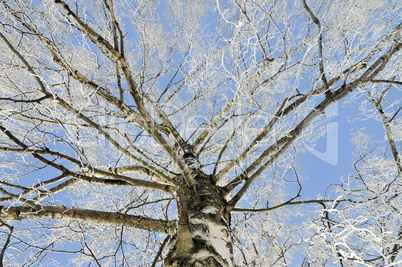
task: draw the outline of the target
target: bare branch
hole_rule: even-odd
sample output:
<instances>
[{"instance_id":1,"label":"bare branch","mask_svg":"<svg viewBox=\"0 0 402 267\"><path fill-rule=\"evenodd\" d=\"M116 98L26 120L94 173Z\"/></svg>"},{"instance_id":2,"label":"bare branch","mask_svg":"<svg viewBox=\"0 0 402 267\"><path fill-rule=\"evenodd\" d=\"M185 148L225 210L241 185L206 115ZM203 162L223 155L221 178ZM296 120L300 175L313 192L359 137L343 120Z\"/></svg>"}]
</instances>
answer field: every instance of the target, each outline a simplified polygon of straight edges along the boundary
<instances>
[{"instance_id":1,"label":"bare branch","mask_svg":"<svg viewBox=\"0 0 402 267\"><path fill-rule=\"evenodd\" d=\"M61 98L58 96L54 96L48 91L43 83L35 73L30 65L24 58L11 44L5 37L5 36L0 33L0 37L7 45L10 49L24 64L27 68L29 72L33 75L36 81L39 85L43 93L48 96L51 96L57 100L59 104L96 129L110 142L119 150L123 153L151 170L167 181L174 184L174 182L156 168L151 166L143 160L135 156L127 150L125 149L98 125L78 111ZM91 81L86 80L84 76L79 74L78 71L65 67L77 75L77 79L87 85L90 85L97 92L103 92L106 94L101 94L106 100L112 103L116 103L115 98L105 90L100 90L100 88ZM57 48L54 47L52 42L47 38L40 34L37 30L31 27L27 26L41 36L45 43L49 47L54 56L58 59L57 62L61 62L64 61L65 63L64 67L68 65L58 52ZM132 113L128 107L121 103L117 100L118 104L123 108L122 112L126 111ZM25 149L28 147L22 147ZM131 116L131 114L127 116Z\"/></svg>"},{"instance_id":2,"label":"bare branch","mask_svg":"<svg viewBox=\"0 0 402 267\"><path fill-rule=\"evenodd\" d=\"M400 81L388 80L384 80L378 79L380 80L374 79L373 80L369 80L368 82L377 83L386 83L391 84L402 85L402 82Z\"/></svg>"},{"instance_id":3,"label":"bare branch","mask_svg":"<svg viewBox=\"0 0 402 267\"><path fill-rule=\"evenodd\" d=\"M372 95L367 89L366 92L369 95L370 101L375 107L383 122L384 127L387 135L388 142L390 146L391 150L396 166L398 170L399 175L402 175L402 164L400 155L396 147L393 135L388 118L386 116L383 110L380 102L375 101L375 100Z\"/></svg>"},{"instance_id":4,"label":"bare branch","mask_svg":"<svg viewBox=\"0 0 402 267\"><path fill-rule=\"evenodd\" d=\"M334 202L335 200L314 200L296 201L292 201L290 200L278 205L271 207L264 208L258 209L237 208L233 208L232 211L235 212L265 212L274 210L282 208L288 206L296 205L313 204L318 204L323 205L326 203L330 203ZM336 201L340 201L341 200L337 200ZM341 201L345 201L347 200L343 200Z\"/></svg>"},{"instance_id":5,"label":"bare branch","mask_svg":"<svg viewBox=\"0 0 402 267\"><path fill-rule=\"evenodd\" d=\"M62 206L42 206L38 209L34 209L30 207L14 207L0 206L0 218L3 220L21 220L34 218L70 219L94 223L109 224L132 227L150 231L155 231L172 235L176 230L176 221L166 221L158 219L153 219L145 217L119 213L117 212L110 212L95 210L73 208Z\"/></svg>"},{"instance_id":6,"label":"bare branch","mask_svg":"<svg viewBox=\"0 0 402 267\"><path fill-rule=\"evenodd\" d=\"M173 187L167 185L141 180L115 174L115 175L105 171L97 170L96 173L98 174L102 174L106 176L111 176L118 179L126 182L132 185L146 187L150 188L164 191L169 192L173 192ZM40 155L32 152L32 156L36 158L45 164L61 171L65 175L74 177L90 181L96 181L99 183L108 184L112 184L117 182L108 182L104 179L98 179L81 174L71 171L64 166L56 163L47 159ZM0 125L0 130L4 133L15 143L20 146L25 150L28 150L28 146L26 145L17 138L9 131L4 127Z\"/></svg>"},{"instance_id":7,"label":"bare branch","mask_svg":"<svg viewBox=\"0 0 402 267\"><path fill-rule=\"evenodd\" d=\"M328 95L329 94L330 94L328 83L326 78L324 70L323 57L322 32L322 28L321 24L319 20L314 14L308 6L305 0L301 0L303 5L303 6L308 14L311 18L314 24L316 24L318 28L319 34L318 40L319 56L319 66L321 77L321 79L323 83L324 89L324 93Z\"/></svg>"},{"instance_id":8,"label":"bare branch","mask_svg":"<svg viewBox=\"0 0 402 267\"><path fill-rule=\"evenodd\" d=\"M151 267L155 267L158 261L161 256L164 249L168 241L169 241L171 237L169 234L164 240L161 245L158 251L157 255L156 255L152 264Z\"/></svg>"},{"instance_id":9,"label":"bare branch","mask_svg":"<svg viewBox=\"0 0 402 267\"><path fill-rule=\"evenodd\" d=\"M240 199L245 193L253 181L262 174L262 172L272 164L278 158L283 154L286 150L300 135L311 123L315 118L321 114L327 107L341 99L356 89L358 85L368 77L374 77L386 66L392 55L399 51L402 47L402 43L398 43L390 48L385 54L378 59L357 79L349 84L343 86L332 94L331 96L326 98L319 104L290 132L262 153L260 157L253 163L238 177L234 180L241 180L245 179L246 181L240 190L229 202L229 206L233 208ZM263 163L276 149L278 151L265 163ZM255 171L249 178L249 174L255 170ZM262 165L257 171L256 168L261 165Z\"/></svg>"},{"instance_id":10,"label":"bare branch","mask_svg":"<svg viewBox=\"0 0 402 267\"><path fill-rule=\"evenodd\" d=\"M188 167L179 155L160 133L158 129L156 129L155 124L156 124L145 108L141 94L140 94L138 86L134 80L128 64L124 56L113 48L111 44L81 20L71 10L67 4L60 0L53 1L57 4L66 12L88 36L92 41L101 45L119 62L133 98L138 110L142 117L146 129L163 148L176 163L183 172L185 178L188 184L194 184L195 182Z\"/></svg>"},{"instance_id":11,"label":"bare branch","mask_svg":"<svg viewBox=\"0 0 402 267\"><path fill-rule=\"evenodd\" d=\"M242 152L239 156L216 175L217 184L218 183L219 183L226 174L233 169L238 162L242 162L254 149L258 144L268 133L279 119L282 117L283 113L283 109L284 107L291 98L287 97L282 103L278 110L274 116L270 121L254 139L250 144L245 151Z\"/></svg>"},{"instance_id":12,"label":"bare branch","mask_svg":"<svg viewBox=\"0 0 402 267\"><path fill-rule=\"evenodd\" d=\"M38 103L46 99L48 99L51 97L48 95L41 97L37 99L20 99L4 98L0 98L0 102L1 100L6 101L11 101L17 103ZM0 38L4 37L0 35Z\"/></svg>"},{"instance_id":13,"label":"bare branch","mask_svg":"<svg viewBox=\"0 0 402 267\"><path fill-rule=\"evenodd\" d=\"M2 267L4 266L3 263L5 252L10 242L12 233L13 231L13 226L11 226L5 223L1 220L0 221L0 227L5 226L7 229L8 227L9 233L8 232L7 237L3 247L0 254L0 267Z\"/></svg>"},{"instance_id":14,"label":"bare branch","mask_svg":"<svg viewBox=\"0 0 402 267\"><path fill-rule=\"evenodd\" d=\"M153 180L163 180L162 178L145 167L137 165L133 165L129 166L126 166L114 168L110 168L109 171L100 170L90 165L90 170L85 173L77 173L69 171L62 175L64 177L71 176L85 180L89 182L107 185L132 185L148 187L154 189L161 189L166 192L173 192L173 187L154 183L136 179L130 177L119 175L126 173L133 172L146 175ZM74 163L81 167L86 165L84 163L76 159L58 152L49 150L49 149L44 150L34 149L21 149L17 148L5 147L0 146L0 150L4 151L13 152L34 154L41 155L50 155L54 156L58 158L64 159ZM97 175L112 178L117 180L104 179L93 177L87 175ZM63 168L62 171L66 171ZM41 185L45 185L42 182Z\"/></svg>"}]
</instances>

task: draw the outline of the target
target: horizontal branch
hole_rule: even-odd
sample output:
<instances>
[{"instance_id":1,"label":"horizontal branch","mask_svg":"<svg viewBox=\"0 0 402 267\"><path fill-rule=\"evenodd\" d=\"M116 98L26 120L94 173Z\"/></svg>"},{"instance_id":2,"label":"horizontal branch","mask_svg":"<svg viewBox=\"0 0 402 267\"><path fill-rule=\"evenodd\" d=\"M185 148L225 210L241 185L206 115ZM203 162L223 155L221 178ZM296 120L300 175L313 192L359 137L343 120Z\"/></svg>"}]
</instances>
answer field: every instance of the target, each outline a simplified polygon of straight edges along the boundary
<instances>
[{"instance_id":1,"label":"horizontal branch","mask_svg":"<svg viewBox=\"0 0 402 267\"><path fill-rule=\"evenodd\" d=\"M239 88L229 101L228 100L219 113L197 138L193 145L194 151L205 141L207 137L217 126L225 117L225 115L239 98L244 91ZM244 88L248 87L251 83L257 81L259 77L263 72L270 64L269 63L250 77ZM273 64L291 55L300 49L303 45L291 51L287 54L283 55L272 60L270 65L275 65ZM253 96L254 92L264 83L259 84L254 84L248 93ZM267 80L270 80L274 77L272 77ZM278 73L273 76L279 74ZM202 151L197 151L200 152Z\"/></svg>"},{"instance_id":2,"label":"horizontal branch","mask_svg":"<svg viewBox=\"0 0 402 267\"><path fill-rule=\"evenodd\" d=\"M265 212L274 210L288 206L296 205L315 204L319 204L325 207L325 203L331 203L335 202L337 203L350 201L352 202L356 202L349 199L341 199L339 200L314 200L294 201L288 201L281 204L276 205L276 206L258 209L237 208L234 208L230 211L239 212Z\"/></svg>"},{"instance_id":3,"label":"horizontal branch","mask_svg":"<svg viewBox=\"0 0 402 267\"><path fill-rule=\"evenodd\" d=\"M58 5L80 28L94 44L98 44L105 48L109 54L115 58L119 64L126 80L131 95L141 116L145 128L162 147L167 153L176 163L178 167L182 170L185 180L190 184L194 184L195 182L188 167L170 143L161 135L160 130L155 127L155 121L148 112L144 105L144 100L142 95L139 90L138 86L133 77L128 63L123 55L118 51L105 39L76 15L64 1L58 0L54 0L54 3ZM85 81L85 84L92 82L90 81ZM98 92L100 88L96 88L95 91ZM73 73L79 73L75 69ZM76 78L84 78L82 74L81 76Z\"/></svg>"},{"instance_id":4,"label":"horizontal branch","mask_svg":"<svg viewBox=\"0 0 402 267\"><path fill-rule=\"evenodd\" d=\"M38 103L46 99L51 98L51 96L50 95L46 95L37 99L28 100L24 99L19 99L7 98L1 97L0 100L3 101L10 101L16 103Z\"/></svg>"},{"instance_id":5,"label":"horizontal branch","mask_svg":"<svg viewBox=\"0 0 402 267\"><path fill-rule=\"evenodd\" d=\"M9 152L26 153L30 154L47 165L55 168L59 170L63 173L63 177L72 177L92 183L115 186L128 185L139 186L166 192L171 193L174 191L174 187L169 185L154 182L131 178L131 177L120 175L115 172L104 171L96 168L91 168L88 174L84 173L79 173L71 171L64 166L53 162L39 155L49 155L68 160L80 166L83 164L76 159L58 152L49 150L29 149L27 145L18 140L13 134L0 125L0 130L4 132L7 136L17 144L22 147L21 149L17 148L7 147L0 146L0 150ZM151 179L159 176L143 166L137 166L137 172L148 175ZM105 179L92 176L95 175L100 175L105 177L114 178L112 179Z\"/></svg>"},{"instance_id":6,"label":"horizontal branch","mask_svg":"<svg viewBox=\"0 0 402 267\"><path fill-rule=\"evenodd\" d=\"M320 204L322 205L329 202L333 202L335 200L308 200L304 201L301 201L287 202L271 207L264 208L258 209L237 208L234 208L230 211L239 212L265 212L275 210L284 207L294 205L313 204Z\"/></svg>"},{"instance_id":7,"label":"horizontal branch","mask_svg":"<svg viewBox=\"0 0 402 267\"><path fill-rule=\"evenodd\" d=\"M113 178L118 179L118 180L105 179L101 178L94 177L81 174L75 173L72 177L92 183L95 183L105 185L129 185L142 187L152 189L169 193L173 193L175 191L175 187L170 185L149 181L142 180L120 175L114 174L113 173ZM106 172L105 172L105 174L110 174Z\"/></svg>"},{"instance_id":8,"label":"horizontal branch","mask_svg":"<svg viewBox=\"0 0 402 267\"><path fill-rule=\"evenodd\" d=\"M140 229L165 233L171 235L175 233L176 229L176 220L168 221L157 219L153 219L134 215L124 214L117 212L111 212L74 208L62 206L43 206L38 209L36 209L29 207L14 207L0 206L0 220L21 220L35 218L69 219L84 221L90 223L109 224L119 226L134 227Z\"/></svg>"}]
</instances>

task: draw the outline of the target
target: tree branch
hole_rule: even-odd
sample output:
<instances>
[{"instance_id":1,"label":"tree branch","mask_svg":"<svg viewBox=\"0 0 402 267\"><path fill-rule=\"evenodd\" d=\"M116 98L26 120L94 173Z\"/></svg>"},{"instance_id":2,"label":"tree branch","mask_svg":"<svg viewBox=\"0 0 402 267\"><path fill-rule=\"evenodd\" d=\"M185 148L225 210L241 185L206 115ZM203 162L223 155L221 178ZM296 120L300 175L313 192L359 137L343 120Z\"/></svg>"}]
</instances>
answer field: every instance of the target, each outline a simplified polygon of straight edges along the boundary
<instances>
[{"instance_id":1,"label":"tree branch","mask_svg":"<svg viewBox=\"0 0 402 267\"><path fill-rule=\"evenodd\" d=\"M52 95L46 88L43 83L36 74L30 65L25 59L12 45L1 32L0 37L14 54L21 60L28 70L33 76L40 87L42 93L48 96L52 96L63 107L74 114L81 119L89 124L101 134L119 150L126 155L135 160L144 166L147 167L165 180L173 184L175 183L157 169L134 155L125 149L97 124L75 109L60 97ZM25 27L39 35L42 40L56 59L60 66L73 73L77 76L75 78L81 83L90 87L98 93L103 98L107 101L120 107L123 113L130 117L135 114L132 110L122 103L121 103L112 95L102 88L98 86L92 81L88 81L85 76L81 75L78 71L71 68L58 51L57 47L47 38L43 36L40 32L25 23L16 15L14 15ZM60 63L64 61L64 65ZM28 147L22 147L25 149Z\"/></svg>"},{"instance_id":2,"label":"tree branch","mask_svg":"<svg viewBox=\"0 0 402 267\"><path fill-rule=\"evenodd\" d=\"M384 127L386 132L388 142L390 146L393 157L398 171L399 175L402 175L402 165L400 155L395 144L392 131L388 120L383 110L380 102L375 101L371 93L367 90L366 89L366 93L369 95L370 101L375 107L383 122Z\"/></svg>"},{"instance_id":3,"label":"tree branch","mask_svg":"<svg viewBox=\"0 0 402 267\"><path fill-rule=\"evenodd\" d=\"M239 89L238 89L232 98L228 101L226 103L220 112L205 130L201 133L193 144L194 149L197 150L198 147L205 141L207 137L216 126L222 121L225 116L225 115L230 109L243 92ZM251 82L256 80L263 70L262 68L261 70L256 73L249 78L249 82L245 86L249 86ZM284 55L273 59L272 64L276 62L277 61L284 59L284 58L289 55ZM251 94L255 92L256 89L257 91L258 85L252 87L250 91ZM289 54L291 54L299 50L301 48L300 47L291 51ZM262 67L266 69L266 66Z\"/></svg>"},{"instance_id":4,"label":"tree branch","mask_svg":"<svg viewBox=\"0 0 402 267\"><path fill-rule=\"evenodd\" d=\"M0 267L2 267L4 266L3 263L5 252L10 242L12 233L13 231L13 226L11 226L5 223L1 220L0 221L0 227L5 226L7 229L8 227L9 232L8 232L6 240L0 254Z\"/></svg>"},{"instance_id":5,"label":"tree branch","mask_svg":"<svg viewBox=\"0 0 402 267\"><path fill-rule=\"evenodd\" d=\"M286 150L300 135L311 123L319 115L329 106L343 98L350 93L368 77L373 78L386 66L392 55L401 49L402 43L395 43L384 55L379 58L357 79L351 83L343 86L328 97L326 98L311 111L296 127L274 144L264 151L260 157L255 161L241 174L235 180L241 180L245 179L245 183L239 191L229 202L229 209L233 208L245 193L254 180L261 175L261 173L273 163L279 156L283 154ZM280 147L280 148L266 163L265 161L273 152ZM255 171L250 177L248 176L251 172Z\"/></svg>"},{"instance_id":6,"label":"tree branch","mask_svg":"<svg viewBox=\"0 0 402 267\"><path fill-rule=\"evenodd\" d=\"M53 0L61 9L65 11L70 18L75 22L90 39L92 41L101 45L119 62L132 96L138 110L142 117L146 129L162 147L183 172L184 177L188 184L194 184L195 182L188 167L179 155L160 133L158 129L155 127L156 123L145 108L141 94L140 94L138 86L134 80L128 64L124 56L116 50L115 50L111 44L75 15L64 1L58 0Z\"/></svg>"},{"instance_id":7,"label":"tree branch","mask_svg":"<svg viewBox=\"0 0 402 267\"><path fill-rule=\"evenodd\" d=\"M173 187L168 185L136 179L129 177L115 174L97 169L95 173L110 177L111 176L116 179L123 181L131 185L145 187L172 193L175 189ZM61 171L64 175L73 177L91 182L95 182L104 184L115 185L119 182L109 182L105 179L101 179L93 177L86 176L86 175L71 171L64 166L51 161L36 153L32 153L32 156L49 166L57 169ZM4 133L15 143L21 147L25 150L29 150L28 146L22 142L16 137L8 130L0 124L0 130ZM120 182L121 184L119 185L123 185L125 184Z\"/></svg>"},{"instance_id":8,"label":"tree branch","mask_svg":"<svg viewBox=\"0 0 402 267\"><path fill-rule=\"evenodd\" d=\"M164 248L169 240L170 240L171 236L172 235L168 235L164 240L161 245L152 263L151 267L155 267L158 261L159 257L161 257L162 253L164 249Z\"/></svg>"},{"instance_id":9,"label":"tree branch","mask_svg":"<svg viewBox=\"0 0 402 267\"><path fill-rule=\"evenodd\" d=\"M218 183L219 183L225 175L235 167L236 163L241 162L251 153L261 140L265 137L275 124L282 116L283 114L283 109L285 105L290 99L288 96L282 103L278 110L272 119L262 130L254 139L246 149L234 160L230 163L216 175L217 184Z\"/></svg>"},{"instance_id":10,"label":"tree branch","mask_svg":"<svg viewBox=\"0 0 402 267\"><path fill-rule=\"evenodd\" d=\"M376 79L372 79L374 80L370 80L367 82L378 83L386 83L391 84L402 85L402 82L400 81L388 80Z\"/></svg>"},{"instance_id":11,"label":"tree branch","mask_svg":"<svg viewBox=\"0 0 402 267\"><path fill-rule=\"evenodd\" d=\"M175 233L176 229L176 221L166 221L158 219L153 219L141 216L132 215L115 212L111 212L83 209L66 207L64 206L43 206L36 209L29 207L16 207L0 206L0 218L3 220L21 220L34 218L70 219L83 221L92 223L109 224L131 227L150 231L154 231L164 233L171 235Z\"/></svg>"},{"instance_id":12,"label":"tree branch","mask_svg":"<svg viewBox=\"0 0 402 267\"><path fill-rule=\"evenodd\" d=\"M50 95L46 95L37 99L29 99L31 100L20 99L4 98L5 97L0 98L0 101L10 101L16 103L38 103L46 99L52 98L51 97ZM2 37L0 34L0 38Z\"/></svg>"},{"instance_id":13,"label":"tree branch","mask_svg":"<svg viewBox=\"0 0 402 267\"><path fill-rule=\"evenodd\" d=\"M318 204L322 205L325 203L335 202L333 201L335 200L306 200L304 201L288 201L278 205L271 207L264 208L258 209L237 208L234 208L230 211L237 212L265 212L274 210L287 206L295 205L314 204ZM339 202L348 201L346 200L336 200Z\"/></svg>"},{"instance_id":14,"label":"tree branch","mask_svg":"<svg viewBox=\"0 0 402 267\"><path fill-rule=\"evenodd\" d=\"M322 29L321 24L319 20L314 14L308 6L305 0L301 0L303 6L310 17L312 19L313 23L317 25L319 33L318 41L319 55L319 67L321 79L323 83L324 88L324 92L326 95L330 94L328 83L325 74L324 70L323 57L322 35Z\"/></svg>"}]
</instances>

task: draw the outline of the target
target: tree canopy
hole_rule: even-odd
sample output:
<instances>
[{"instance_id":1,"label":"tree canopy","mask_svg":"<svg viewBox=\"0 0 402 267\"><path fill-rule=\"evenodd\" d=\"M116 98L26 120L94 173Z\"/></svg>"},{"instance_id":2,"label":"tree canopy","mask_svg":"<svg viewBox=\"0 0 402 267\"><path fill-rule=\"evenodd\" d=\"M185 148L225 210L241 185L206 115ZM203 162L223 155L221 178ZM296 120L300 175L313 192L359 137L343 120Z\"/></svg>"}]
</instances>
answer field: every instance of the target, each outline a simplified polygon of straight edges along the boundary
<instances>
[{"instance_id":1,"label":"tree canopy","mask_svg":"<svg viewBox=\"0 0 402 267\"><path fill-rule=\"evenodd\" d=\"M261 266L397 266L402 263L402 180L402 129L401 125L402 93L402 2L395 0L297 0L293 1L261 0L205 0L195 1L173 0L98 0L94 1L0 0L0 266ZM345 174L328 183L328 188L317 196L303 189L310 170L301 161L326 133L334 119L349 124L352 136L348 146L353 148L349 164L336 166ZM334 118L325 113L334 103L348 112ZM339 139L328 140L338 146Z\"/></svg>"}]
</instances>

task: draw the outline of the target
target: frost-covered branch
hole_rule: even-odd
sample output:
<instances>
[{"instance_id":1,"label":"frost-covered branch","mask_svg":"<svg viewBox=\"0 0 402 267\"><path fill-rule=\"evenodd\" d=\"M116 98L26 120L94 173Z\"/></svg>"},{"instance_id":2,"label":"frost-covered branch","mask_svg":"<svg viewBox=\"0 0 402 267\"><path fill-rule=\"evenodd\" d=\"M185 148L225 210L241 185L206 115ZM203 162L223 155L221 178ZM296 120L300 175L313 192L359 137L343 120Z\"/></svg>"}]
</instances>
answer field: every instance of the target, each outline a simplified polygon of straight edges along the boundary
<instances>
[{"instance_id":1,"label":"frost-covered branch","mask_svg":"<svg viewBox=\"0 0 402 267\"><path fill-rule=\"evenodd\" d=\"M35 218L71 219L94 223L105 224L109 224L132 227L150 231L155 231L172 235L176 230L176 221L169 221L147 218L147 217L125 214L114 212L109 212L94 210L73 208L62 206L42 206L37 209L30 207L14 207L0 206L0 218L3 220L21 220Z\"/></svg>"},{"instance_id":2,"label":"frost-covered branch","mask_svg":"<svg viewBox=\"0 0 402 267\"><path fill-rule=\"evenodd\" d=\"M400 153L398 152L394 139L392 131L390 126L390 122L385 114L381 104L381 100L383 95L379 101L376 101L370 92L366 90L366 92L369 96L370 101L375 107L377 112L380 116L383 122L384 127L386 132L388 142L390 146L393 157L398 170L399 175L402 175L402 165Z\"/></svg>"},{"instance_id":3,"label":"frost-covered branch","mask_svg":"<svg viewBox=\"0 0 402 267\"><path fill-rule=\"evenodd\" d=\"M0 227L6 227L8 230L8 232L6 240L0 254L0 267L3 267L4 260L4 256L7 248L10 242L12 233L14 228L14 227L9 225L1 220L0 221Z\"/></svg>"},{"instance_id":4,"label":"frost-covered branch","mask_svg":"<svg viewBox=\"0 0 402 267\"><path fill-rule=\"evenodd\" d=\"M129 87L129 91L132 96L138 110L142 117L146 129L155 139L178 165L183 172L187 183L193 184L194 182L189 169L178 152L174 150L171 144L162 136L160 132L155 126L155 122L146 109L144 105L144 100L142 94L139 90L138 86L133 77L129 66L123 54L113 48L113 46L105 39L80 19L76 15L64 1L58 0L53 1L60 6L60 8L64 10L88 36L94 43L98 43L106 49L119 63L127 83Z\"/></svg>"},{"instance_id":5,"label":"frost-covered branch","mask_svg":"<svg viewBox=\"0 0 402 267\"><path fill-rule=\"evenodd\" d=\"M396 43L382 56L373 63L359 78L345 86L345 85L333 92L331 96L326 98L311 111L295 128L282 138L263 152L260 157L243 172L236 180L245 180L244 184L236 195L229 202L231 207L234 207L245 193L253 181L260 176L262 172L278 159L286 150L300 135L311 123L314 119L324 112L326 108L349 94L356 89L358 85L368 77L374 78L386 65L390 59L392 55L399 51L402 47L402 43ZM270 155L271 157L266 163L265 161ZM272 155L275 151L277 152Z\"/></svg>"}]
</instances>

